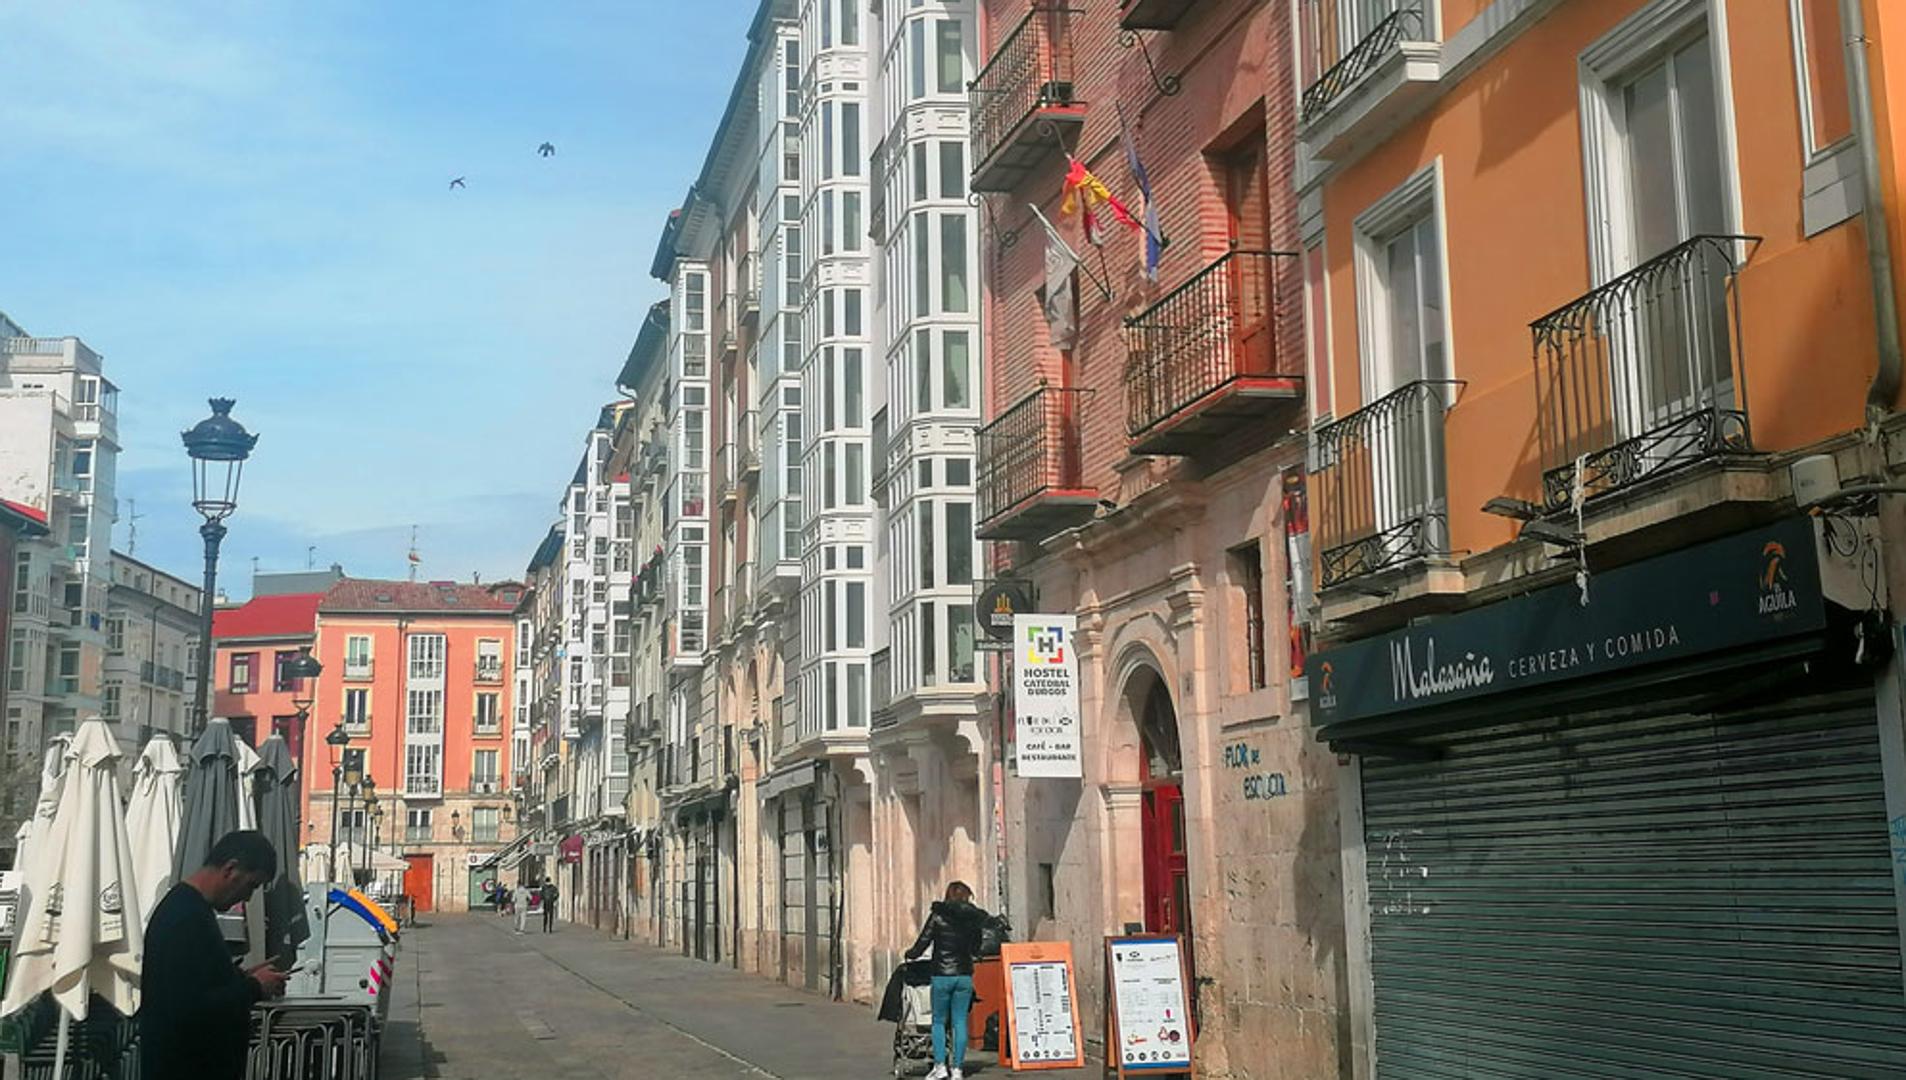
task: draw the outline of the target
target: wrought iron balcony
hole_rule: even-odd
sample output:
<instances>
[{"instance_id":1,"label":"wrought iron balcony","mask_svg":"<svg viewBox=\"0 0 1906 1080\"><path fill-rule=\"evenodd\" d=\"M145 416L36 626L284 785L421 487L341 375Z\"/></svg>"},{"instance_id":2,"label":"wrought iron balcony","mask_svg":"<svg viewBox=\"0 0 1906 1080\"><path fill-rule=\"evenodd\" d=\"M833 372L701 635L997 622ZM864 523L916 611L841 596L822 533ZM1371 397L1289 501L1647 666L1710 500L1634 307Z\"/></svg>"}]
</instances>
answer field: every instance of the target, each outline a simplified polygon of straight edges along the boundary
<instances>
[{"instance_id":1,"label":"wrought iron balcony","mask_svg":"<svg viewBox=\"0 0 1906 1080\"><path fill-rule=\"evenodd\" d=\"M1245 428L1260 426L1279 414L1293 414L1303 403L1303 356L1286 354L1278 342L1283 316L1276 275L1296 258L1286 253L1232 250L1145 310L1125 320L1124 333L1129 354L1127 373L1127 424L1134 454L1194 454Z\"/></svg>"},{"instance_id":2,"label":"wrought iron balcony","mask_svg":"<svg viewBox=\"0 0 1906 1080\"><path fill-rule=\"evenodd\" d=\"M1084 124L1084 103L1075 99L1071 21L1078 12L1060 4L1036 1L1017 25L1001 39L1001 43L969 87L974 168L970 186L977 191L1009 191L1061 145L1062 131Z\"/></svg>"},{"instance_id":3,"label":"wrought iron balcony","mask_svg":"<svg viewBox=\"0 0 1906 1080\"><path fill-rule=\"evenodd\" d=\"M1419 559L1444 555L1448 552L1444 417L1464 384L1450 381L1417 381L1404 386L1352 414L1315 431L1311 487L1319 550L1319 587L1325 588Z\"/></svg>"},{"instance_id":4,"label":"wrought iron balcony","mask_svg":"<svg viewBox=\"0 0 1906 1080\"><path fill-rule=\"evenodd\" d=\"M1199 0L1122 0L1120 27L1125 30L1171 30L1187 12L1197 4Z\"/></svg>"},{"instance_id":5,"label":"wrought iron balcony","mask_svg":"<svg viewBox=\"0 0 1906 1080\"><path fill-rule=\"evenodd\" d=\"M1306 73L1318 73L1301 94L1300 121L1307 124L1315 120L1394 54L1401 42L1424 40L1428 31L1421 0L1303 0L1302 31L1307 57Z\"/></svg>"},{"instance_id":6,"label":"wrought iron balcony","mask_svg":"<svg viewBox=\"0 0 1906 1080\"><path fill-rule=\"evenodd\" d=\"M1757 237L1698 235L1532 323L1543 475L1542 507L1553 512L1713 457L1753 452L1740 335L1738 272Z\"/></svg>"},{"instance_id":7,"label":"wrought iron balcony","mask_svg":"<svg viewBox=\"0 0 1906 1080\"><path fill-rule=\"evenodd\" d=\"M1098 492L1084 485L1080 433L1090 389L1042 387L1005 411L978 433L979 539L1039 541L1090 519L1097 508Z\"/></svg>"}]
</instances>

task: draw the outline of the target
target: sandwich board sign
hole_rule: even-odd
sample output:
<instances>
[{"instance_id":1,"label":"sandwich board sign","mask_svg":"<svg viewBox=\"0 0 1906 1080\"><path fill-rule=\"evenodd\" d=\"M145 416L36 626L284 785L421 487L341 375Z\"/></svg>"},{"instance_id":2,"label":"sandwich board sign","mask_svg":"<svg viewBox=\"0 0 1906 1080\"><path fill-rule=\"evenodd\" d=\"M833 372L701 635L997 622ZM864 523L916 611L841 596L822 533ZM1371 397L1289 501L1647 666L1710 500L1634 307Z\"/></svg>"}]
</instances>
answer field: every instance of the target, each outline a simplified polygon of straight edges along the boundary
<instances>
[{"instance_id":1,"label":"sandwich board sign","mask_svg":"<svg viewBox=\"0 0 1906 1080\"><path fill-rule=\"evenodd\" d=\"M1159 934L1108 936L1105 941L1106 1007L1106 1072L1117 1077L1191 1074L1194 1034L1189 1012L1188 981L1181 936Z\"/></svg>"},{"instance_id":2,"label":"sandwich board sign","mask_svg":"<svg viewBox=\"0 0 1906 1080\"><path fill-rule=\"evenodd\" d=\"M1006 1064L1013 1072L1082 1067L1084 1063L1072 954L1069 942L1026 942L1001 945L1005 1003L1004 1014L1008 1035Z\"/></svg>"}]
</instances>

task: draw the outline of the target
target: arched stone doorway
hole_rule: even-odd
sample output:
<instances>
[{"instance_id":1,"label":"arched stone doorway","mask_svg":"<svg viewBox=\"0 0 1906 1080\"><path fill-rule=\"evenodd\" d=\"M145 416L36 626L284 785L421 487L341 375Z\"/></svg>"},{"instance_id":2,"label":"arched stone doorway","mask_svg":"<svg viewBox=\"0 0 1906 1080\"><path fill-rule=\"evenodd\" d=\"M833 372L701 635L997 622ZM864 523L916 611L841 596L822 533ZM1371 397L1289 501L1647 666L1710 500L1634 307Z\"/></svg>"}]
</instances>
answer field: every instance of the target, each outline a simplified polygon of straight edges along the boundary
<instances>
[{"instance_id":1,"label":"arched stone doorway","mask_svg":"<svg viewBox=\"0 0 1906 1080\"><path fill-rule=\"evenodd\" d=\"M1169 689L1154 668L1141 665L1127 683L1127 703L1139 734L1140 827L1144 876L1144 921L1146 932L1191 935L1191 913L1187 837L1183 793L1183 763L1178 723Z\"/></svg>"}]
</instances>

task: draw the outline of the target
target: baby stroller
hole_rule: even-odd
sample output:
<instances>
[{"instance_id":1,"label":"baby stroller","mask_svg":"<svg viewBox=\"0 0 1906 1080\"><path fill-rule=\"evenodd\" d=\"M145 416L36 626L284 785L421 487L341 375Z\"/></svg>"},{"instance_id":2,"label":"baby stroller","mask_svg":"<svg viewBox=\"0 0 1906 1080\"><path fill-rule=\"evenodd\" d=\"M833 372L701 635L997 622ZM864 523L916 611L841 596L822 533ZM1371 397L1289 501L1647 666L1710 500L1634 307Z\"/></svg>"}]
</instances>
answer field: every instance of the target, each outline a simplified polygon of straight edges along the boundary
<instances>
[{"instance_id":1,"label":"baby stroller","mask_svg":"<svg viewBox=\"0 0 1906 1080\"><path fill-rule=\"evenodd\" d=\"M902 964L893 974L892 981L896 985L889 990L890 999L897 991L898 1016L895 1020L892 1075L897 1078L907 1075L911 1066L922 1065L930 1069L932 1058L931 1029L932 1016L931 993L931 966L929 961L917 960Z\"/></svg>"}]
</instances>

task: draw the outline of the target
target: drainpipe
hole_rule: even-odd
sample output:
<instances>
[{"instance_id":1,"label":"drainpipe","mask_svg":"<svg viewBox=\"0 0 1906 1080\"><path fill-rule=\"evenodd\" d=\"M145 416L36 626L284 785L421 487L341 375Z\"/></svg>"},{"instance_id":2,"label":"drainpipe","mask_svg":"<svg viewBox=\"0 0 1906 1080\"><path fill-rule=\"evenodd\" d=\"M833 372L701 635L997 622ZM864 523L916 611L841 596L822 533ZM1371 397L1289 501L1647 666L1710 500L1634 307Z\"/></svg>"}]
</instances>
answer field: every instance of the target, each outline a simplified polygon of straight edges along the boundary
<instances>
[{"instance_id":1,"label":"drainpipe","mask_svg":"<svg viewBox=\"0 0 1906 1080\"><path fill-rule=\"evenodd\" d=\"M1850 103L1860 158L1870 281L1874 301L1879 360L1878 369L1869 389L1867 404L1869 424L1874 424L1891 412L1902 382L1902 353L1889 222L1883 196L1880 154L1873 104L1873 92L1867 53L1863 0L1839 0L1848 77Z\"/></svg>"}]
</instances>

